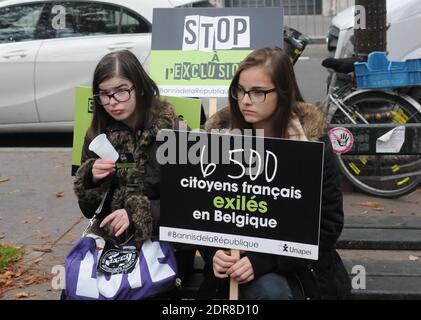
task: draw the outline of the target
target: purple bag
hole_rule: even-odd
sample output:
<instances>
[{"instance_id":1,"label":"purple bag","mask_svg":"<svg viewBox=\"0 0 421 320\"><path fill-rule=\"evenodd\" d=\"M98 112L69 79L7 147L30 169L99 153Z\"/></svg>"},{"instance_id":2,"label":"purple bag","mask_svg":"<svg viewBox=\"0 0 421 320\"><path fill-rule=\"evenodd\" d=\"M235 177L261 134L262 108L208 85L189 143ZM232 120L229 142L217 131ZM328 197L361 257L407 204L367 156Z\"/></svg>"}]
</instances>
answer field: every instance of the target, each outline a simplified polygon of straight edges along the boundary
<instances>
[{"instance_id":1,"label":"purple bag","mask_svg":"<svg viewBox=\"0 0 421 320\"><path fill-rule=\"evenodd\" d=\"M133 242L118 247L125 251L111 250L101 258L104 247L104 239L96 235L87 235L80 239L67 256L65 260L66 282L66 295L68 300L139 300L167 292L174 288L177 273L176 262L173 248L170 243L156 240L148 240L144 242L140 251L135 254L129 250L134 248ZM110 274L97 271L99 256L103 268L114 270ZM129 266L125 267L121 261L125 260Z\"/></svg>"}]
</instances>

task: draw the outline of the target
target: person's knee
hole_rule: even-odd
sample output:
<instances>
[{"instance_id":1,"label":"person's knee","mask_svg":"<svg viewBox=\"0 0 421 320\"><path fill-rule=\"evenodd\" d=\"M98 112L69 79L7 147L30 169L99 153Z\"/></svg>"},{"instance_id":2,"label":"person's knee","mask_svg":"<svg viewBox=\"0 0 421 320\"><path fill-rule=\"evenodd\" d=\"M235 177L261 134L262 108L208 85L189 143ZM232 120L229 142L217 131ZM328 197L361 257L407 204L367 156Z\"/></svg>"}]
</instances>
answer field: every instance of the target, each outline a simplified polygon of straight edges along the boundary
<instances>
[{"instance_id":1,"label":"person's knee","mask_svg":"<svg viewBox=\"0 0 421 320\"><path fill-rule=\"evenodd\" d=\"M287 280L284 276L275 273L271 273L262 276L258 278L247 284L243 285L240 289L240 298L247 300L292 300L292 293Z\"/></svg>"}]
</instances>

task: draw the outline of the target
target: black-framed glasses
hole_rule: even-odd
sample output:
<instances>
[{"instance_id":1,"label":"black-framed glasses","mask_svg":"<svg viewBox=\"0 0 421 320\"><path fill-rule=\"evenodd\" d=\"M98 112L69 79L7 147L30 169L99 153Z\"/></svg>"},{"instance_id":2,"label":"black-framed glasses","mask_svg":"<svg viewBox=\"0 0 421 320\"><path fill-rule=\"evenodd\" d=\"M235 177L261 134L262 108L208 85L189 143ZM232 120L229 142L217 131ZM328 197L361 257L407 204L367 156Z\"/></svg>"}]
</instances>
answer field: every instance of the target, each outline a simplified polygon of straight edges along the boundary
<instances>
[{"instance_id":1,"label":"black-framed glasses","mask_svg":"<svg viewBox=\"0 0 421 320\"><path fill-rule=\"evenodd\" d=\"M244 88L240 87L234 87L234 86L230 88L230 93L231 97L237 100L241 101L244 97L247 93L248 94L250 101L254 104L261 103L265 101L266 97L267 94L276 91L276 88L268 89L253 89L246 91Z\"/></svg>"},{"instance_id":2,"label":"black-framed glasses","mask_svg":"<svg viewBox=\"0 0 421 320\"><path fill-rule=\"evenodd\" d=\"M111 94L100 93L98 94L93 95L95 99L97 99L98 103L103 106L110 104L112 98L113 98L118 102L127 102L131 97L131 92L134 88L134 84L131 88L127 89L121 89Z\"/></svg>"}]
</instances>

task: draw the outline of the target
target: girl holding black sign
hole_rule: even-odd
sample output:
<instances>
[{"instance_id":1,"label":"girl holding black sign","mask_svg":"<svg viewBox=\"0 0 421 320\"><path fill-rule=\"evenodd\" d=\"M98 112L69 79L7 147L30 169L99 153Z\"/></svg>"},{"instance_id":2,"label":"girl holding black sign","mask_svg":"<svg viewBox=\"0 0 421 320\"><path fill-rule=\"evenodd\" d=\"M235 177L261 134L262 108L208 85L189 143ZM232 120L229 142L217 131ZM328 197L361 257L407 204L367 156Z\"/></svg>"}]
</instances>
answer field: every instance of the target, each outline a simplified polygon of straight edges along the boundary
<instances>
[{"instance_id":1,"label":"girl holding black sign","mask_svg":"<svg viewBox=\"0 0 421 320\"><path fill-rule=\"evenodd\" d=\"M319 110L313 105L304 102L297 84L293 68L288 55L282 49L267 47L252 52L241 64L230 85L230 106L218 112L206 124L206 130L226 128L228 122L231 129L244 129L263 130L265 137L283 138L306 141L311 140L319 140L325 142L319 252L319 259L315 261L253 252L242 252L239 259L232 257L230 252L216 248L203 247L201 251L206 263L205 271L207 275L199 291L199 298L226 298L227 279L231 278L239 283L240 299L268 299L272 300L289 299L342 299L348 297L350 290L350 280L340 257L334 248L342 230L344 220L342 196L339 177L330 141L325 134L326 123Z\"/></svg>"}]
</instances>

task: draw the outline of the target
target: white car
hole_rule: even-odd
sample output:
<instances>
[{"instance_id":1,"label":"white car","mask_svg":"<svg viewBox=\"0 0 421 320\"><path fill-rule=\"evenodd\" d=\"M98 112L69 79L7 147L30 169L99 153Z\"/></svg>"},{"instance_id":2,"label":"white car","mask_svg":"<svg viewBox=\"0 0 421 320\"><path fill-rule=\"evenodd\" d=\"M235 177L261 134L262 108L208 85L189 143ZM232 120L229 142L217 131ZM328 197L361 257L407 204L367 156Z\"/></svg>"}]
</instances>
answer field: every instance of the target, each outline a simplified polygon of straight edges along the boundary
<instances>
[{"instance_id":1,"label":"white car","mask_svg":"<svg viewBox=\"0 0 421 320\"><path fill-rule=\"evenodd\" d=\"M110 52L122 49L128 49L134 52L147 69L150 51L153 8L168 8L180 6L210 6L209 1L191 0L79 0L62 1L40 0L7 0L0 3L0 132L63 131L72 131L75 100L75 87L81 85L91 85L93 71L100 58Z\"/></svg>"}]
</instances>

